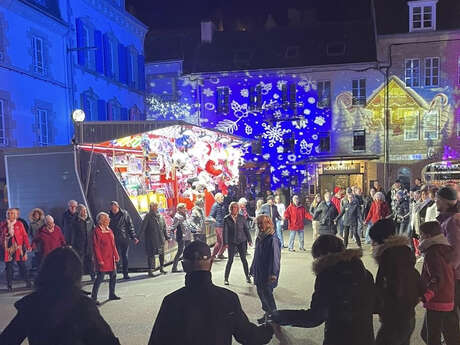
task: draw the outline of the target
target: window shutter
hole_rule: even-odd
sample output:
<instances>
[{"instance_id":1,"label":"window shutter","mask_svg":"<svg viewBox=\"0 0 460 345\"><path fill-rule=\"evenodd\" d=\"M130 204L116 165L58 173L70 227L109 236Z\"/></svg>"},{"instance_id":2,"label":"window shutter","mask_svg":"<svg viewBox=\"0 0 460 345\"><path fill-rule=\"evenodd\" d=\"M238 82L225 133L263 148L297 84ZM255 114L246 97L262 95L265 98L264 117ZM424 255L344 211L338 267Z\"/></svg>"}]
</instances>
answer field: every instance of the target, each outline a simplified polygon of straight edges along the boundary
<instances>
[{"instance_id":1,"label":"window shutter","mask_svg":"<svg viewBox=\"0 0 460 345\"><path fill-rule=\"evenodd\" d=\"M96 48L95 57L96 67L96 71L102 74L104 74L104 69L103 52L104 54L103 47L102 34L100 30L95 30L94 33L94 43Z\"/></svg>"},{"instance_id":2,"label":"window shutter","mask_svg":"<svg viewBox=\"0 0 460 345\"><path fill-rule=\"evenodd\" d=\"M145 90L145 60L143 55L138 55L138 59L137 57L138 63L138 86L139 90Z\"/></svg>"},{"instance_id":3,"label":"window shutter","mask_svg":"<svg viewBox=\"0 0 460 345\"><path fill-rule=\"evenodd\" d=\"M122 83L127 84L127 66L126 51L126 47L119 43L118 48L118 53L119 73L119 81Z\"/></svg>"},{"instance_id":4,"label":"window shutter","mask_svg":"<svg viewBox=\"0 0 460 345\"><path fill-rule=\"evenodd\" d=\"M113 77L112 74L112 66L114 58L111 54L111 50L110 39L107 34L103 34L103 48L104 56L103 54L104 69L104 73L108 78Z\"/></svg>"},{"instance_id":5,"label":"window shutter","mask_svg":"<svg viewBox=\"0 0 460 345\"><path fill-rule=\"evenodd\" d=\"M127 84L132 87L131 82L133 80L133 76L134 72L132 68L132 64L131 59L133 59L132 53L131 52L129 48L126 48L127 72Z\"/></svg>"},{"instance_id":6,"label":"window shutter","mask_svg":"<svg viewBox=\"0 0 460 345\"><path fill-rule=\"evenodd\" d=\"M106 103L104 100L100 99L97 101L98 113L98 121L106 121L107 119L107 113L106 115L107 110Z\"/></svg>"},{"instance_id":7,"label":"window shutter","mask_svg":"<svg viewBox=\"0 0 460 345\"><path fill-rule=\"evenodd\" d=\"M121 122L122 121L127 121L128 119L128 109L126 108L121 108L120 113Z\"/></svg>"},{"instance_id":8,"label":"window shutter","mask_svg":"<svg viewBox=\"0 0 460 345\"><path fill-rule=\"evenodd\" d=\"M84 66L85 64L85 51L82 49L80 49L84 47L85 43L84 32L83 23L81 19L80 18L76 18L76 25L77 43L77 47L80 50L77 50L77 56L78 64Z\"/></svg>"},{"instance_id":9,"label":"window shutter","mask_svg":"<svg viewBox=\"0 0 460 345\"><path fill-rule=\"evenodd\" d=\"M108 121L112 121L113 120L113 116L112 107L111 103L107 103L107 119Z\"/></svg>"}]
</instances>

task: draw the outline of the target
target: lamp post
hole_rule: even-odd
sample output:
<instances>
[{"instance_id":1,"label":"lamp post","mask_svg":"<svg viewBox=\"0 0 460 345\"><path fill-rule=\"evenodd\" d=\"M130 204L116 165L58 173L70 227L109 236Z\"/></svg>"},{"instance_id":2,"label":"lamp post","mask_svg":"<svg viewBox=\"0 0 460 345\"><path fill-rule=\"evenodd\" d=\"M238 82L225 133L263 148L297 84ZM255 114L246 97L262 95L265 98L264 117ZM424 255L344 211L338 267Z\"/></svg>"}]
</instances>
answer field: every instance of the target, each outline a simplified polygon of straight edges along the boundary
<instances>
[{"instance_id":1,"label":"lamp post","mask_svg":"<svg viewBox=\"0 0 460 345\"><path fill-rule=\"evenodd\" d=\"M75 109L72 113L72 119L74 126L74 140L75 144L78 144L83 142L83 123L85 119L85 112L81 109Z\"/></svg>"}]
</instances>

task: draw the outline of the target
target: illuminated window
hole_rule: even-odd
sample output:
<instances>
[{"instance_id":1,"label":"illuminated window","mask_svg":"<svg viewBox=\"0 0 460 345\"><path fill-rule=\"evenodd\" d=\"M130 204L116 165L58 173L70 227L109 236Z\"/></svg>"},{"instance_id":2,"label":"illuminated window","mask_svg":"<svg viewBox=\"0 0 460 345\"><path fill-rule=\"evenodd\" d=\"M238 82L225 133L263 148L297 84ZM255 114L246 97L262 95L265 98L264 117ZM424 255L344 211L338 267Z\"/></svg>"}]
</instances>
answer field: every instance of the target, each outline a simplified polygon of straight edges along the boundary
<instances>
[{"instance_id":1,"label":"illuminated window","mask_svg":"<svg viewBox=\"0 0 460 345\"><path fill-rule=\"evenodd\" d=\"M420 85L420 60L418 59L406 59L405 62L405 80L406 86L411 87L419 87Z\"/></svg>"},{"instance_id":2,"label":"illuminated window","mask_svg":"<svg viewBox=\"0 0 460 345\"><path fill-rule=\"evenodd\" d=\"M439 127L439 113L436 111L430 111L425 114L423 118L423 139L426 140L436 140L438 139Z\"/></svg>"},{"instance_id":3,"label":"illuminated window","mask_svg":"<svg viewBox=\"0 0 460 345\"><path fill-rule=\"evenodd\" d=\"M407 111L404 115L404 140L406 141L410 141L419 140L419 119L418 112Z\"/></svg>"},{"instance_id":4,"label":"illuminated window","mask_svg":"<svg viewBox=\"0 0 460 345\"><path fill-rule=\"evenodd\" d=\"M434 57L430 58L426 58L425 61L425 86L429 86L433 87L435 86L439 86L440 66L439 68L440 60L438 57Z\"/></svg>"},{"instance_id":5,"label":"illuminated window","mask_svg":"<svg viewBox=\"0 0 460 345\"><path fill-rule=\"evenodd\" d=\"M436 30L436 8L437 0L427 0L423 1L408 1L409 11L409 31L430 30Z\"/></svg>"},{"instance_id":6,"label":"illuminated window","mask_svg":"<svg viewBox=\"0 0 460 345\"><path fill-rule=\"evenodd\" d=\"M48 111L49 110L42 109L38 109L37 114L38 139L39 146L48 146L50 142L49 137L50 139L49 132Z\"/></svg>"},{"instance_id":7,"label":"illuminated window","mask_svg":"<svg viewBox=\"0 0 460 345\"><path fill-rule=\"evenodd\" d=\"M366 149L366 141L365 130L356 130L354 131L353 132L353 151L365 151Z\"/></svg>"},{"instance_id":8,"label":"illuminated window","mask_svg":"<svg viewBox=\"0 0 460 345\"><path fill-rule=\"evenodd\" d=\"M366 79L360 79L358 80L352 80L352 104L355 105L365 105L366 103Z\"/></svg>"},{"instance_id":9,"label":"illuminated window","mask_svg":"<svg viewBox=\"0 0 460 345\"><path fill-rule=\"evenodd\" d=\"M317 83L318 101L318 106L322 108L331 106L331 82L329 81L320 81Z\"/></svg>"},{"instance_id":10,"label":"illuminated window","mask_svg":"<svg viewBox=\"0 0 460 345\"><path fill-rule=\"evenodd\" d=\"M224 114L228 114L229 112L229 88L227 87L217 88L217 109L218 113Z\"/></svg>"},{"instance_id":11,"label":"illuminated window","mask_svg":"<svg viewBox=\"0 0 460 345\"><path fill-rule=\"evenodd\" d=\"M33 48L34 56L33 54L34 62L34 71L42 75L45 74L44 61L44 54L43 41L41 38L37 37L33 37Z\"/></svg>"},{"instance_id":12,"label":"illuminated window","mask_svg":"<svg viewBox=\"0 0 460 345\"><path fill-rule=\"evenodd\" d=\"M249 95L250 98L249 103L249 108L253 110L256 109L260 109L262 105L262 92L261 94L262 89L260 85L256 85L258 86L253 86L250 88Z\"/></svg>"},{"instance_id":13,"label":"illuminated window","mask_svg":"<svg viewBox=\"0 0 460 345\"><path fill-rule=\"evenodd\" d=\"M5 117L6 117L5 110L5 100L1 99L0 100L0 145L6 145L7 143L6 133L5 122L6 124Z\"/></svg>"}]
</instances>

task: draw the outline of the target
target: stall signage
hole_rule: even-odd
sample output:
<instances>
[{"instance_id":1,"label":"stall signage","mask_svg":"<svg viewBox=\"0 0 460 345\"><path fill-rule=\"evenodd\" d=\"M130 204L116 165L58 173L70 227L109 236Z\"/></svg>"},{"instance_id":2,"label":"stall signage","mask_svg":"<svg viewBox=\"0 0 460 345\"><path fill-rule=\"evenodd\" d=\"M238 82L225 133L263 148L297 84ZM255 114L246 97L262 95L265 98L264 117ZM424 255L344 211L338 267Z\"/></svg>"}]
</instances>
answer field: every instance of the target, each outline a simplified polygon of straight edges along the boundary
<instances>
[{"instance_id":1,"label":"stall signage","mask_svg":"<svg viewBox=\"0 0 460 345\"><path fill-rule=\"evenodd\" d=\"M404 155L390 155L390 160L397 161L405 161L418 160L427 159L427 154L408 154Z\"/></svg>"},{"instance_id":2,"label":"stall signage","mask_svg":"<svg viewBox=\"0 0 460 345\"><path fill-rule=\"evenodd\" d=\"M345 174L356 173L360 173L360 164L358 163L356 164L326 164L322 165L323 174Z\"/></svg>"}]
</instances>

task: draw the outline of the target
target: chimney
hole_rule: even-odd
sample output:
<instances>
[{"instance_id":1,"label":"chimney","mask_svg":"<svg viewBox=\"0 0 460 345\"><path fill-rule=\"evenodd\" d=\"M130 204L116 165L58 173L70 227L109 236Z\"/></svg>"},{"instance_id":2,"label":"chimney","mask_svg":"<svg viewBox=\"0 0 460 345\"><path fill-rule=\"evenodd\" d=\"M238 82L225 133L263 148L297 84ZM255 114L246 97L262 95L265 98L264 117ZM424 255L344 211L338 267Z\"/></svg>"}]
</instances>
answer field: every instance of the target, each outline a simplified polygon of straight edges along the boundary
<instances>
[{"instance_id":1,"label":"chimney","mask_svg":"<svg viewBox=\"0 0 460 345\"><path fill-rule=\"evenodd\" d=\"M212 21L204 21L202 22L201 23L201 42L204 43L212 43L214 30L215 30L214 25Z\"/></svg>"}]
</instances>

